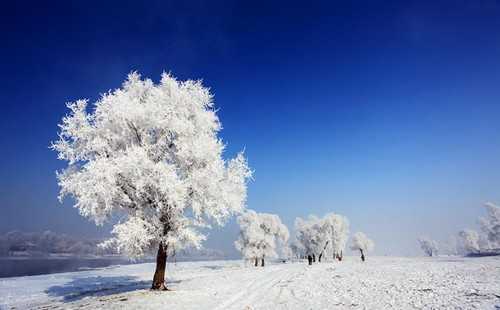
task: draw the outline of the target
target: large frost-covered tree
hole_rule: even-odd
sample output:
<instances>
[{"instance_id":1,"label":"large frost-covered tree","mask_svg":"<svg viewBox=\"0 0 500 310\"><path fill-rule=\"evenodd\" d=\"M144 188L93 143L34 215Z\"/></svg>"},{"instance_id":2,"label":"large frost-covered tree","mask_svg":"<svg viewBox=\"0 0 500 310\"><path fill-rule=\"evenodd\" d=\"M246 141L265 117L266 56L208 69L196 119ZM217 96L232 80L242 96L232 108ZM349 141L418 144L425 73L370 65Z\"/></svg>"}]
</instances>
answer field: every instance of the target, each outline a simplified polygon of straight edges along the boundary
<instances>
[{"instance_id":1,"label":"large frost-covered tree","mask_svg":"<svg viewBox=\"0 0 500 310\"><path fill-rule=\"evenodd\" d=\"M427 255L432 257L433 256L437 255L438 251L438 245L436 241L428 238L426 237L421 237L417 239L417 240L421 248L424 252Z\"/></svg>"},{"instance_id":2,"label":"large frost-covered tree","mask_svg":"<svg viewBox=\"0 0 500 310\"><path fill-rule=\"evenodd\" d=\"M287 250L286 244L289 237L289 232L287 228L281 221L277 215L264 213L258 213L252 210L245 211L245 213L238 217L237 221L240 227L240 234L238 239L235 243L236 248L241 252L244 258L254 260L256 267L260 258L263 267L265 258L277 257L276 251L278 246L283 250ZM288 255L287 252L282 254Z\"/></svg>"},{"instance_id":3,"label":"large frost-covered tree","mask_svg":"<svg viewBox=\"0 0 500 310\"><path fill-rule=\"evenodd\" d=\"M362 232L358 232L353 235L351 247L352 250L359 250L361 254L361 257L362 261L365 261L365 253L372 250L374 247L374 242L370 239Z\"/></svg>"},{"instance_id":4,"label":"large frost-covered tree","mask_svg":"<svg viewBox=\"0 0 500 310\"><path fill-rule=\"evenodd\" d=\"M83 216L93 219L98 226L111 217L120 219L112 231L114 237L105 243L134 258L157 249L157 263L152 285L152 289L166 289L164 278L167 255L173 250L190 246L199 247L205 237L198 228L207 228L213 223L222 225L231 215L243 211L246 199L246 181L252 174L242 153L227 162L221 157L225 146L218 136L221 126L213 106L213 95L198 81L179 81L164 72L158 85L147 79L142 79L138 73L131 73L121 88L103 94L90 110L86 99L67 104L70 112L62 121L58 140L51 147L58 152L58 158L68 162L68 168L57 174L60 188L60 200L68 195L74 198L75 205Z\"/></svg>"}]
</instances>

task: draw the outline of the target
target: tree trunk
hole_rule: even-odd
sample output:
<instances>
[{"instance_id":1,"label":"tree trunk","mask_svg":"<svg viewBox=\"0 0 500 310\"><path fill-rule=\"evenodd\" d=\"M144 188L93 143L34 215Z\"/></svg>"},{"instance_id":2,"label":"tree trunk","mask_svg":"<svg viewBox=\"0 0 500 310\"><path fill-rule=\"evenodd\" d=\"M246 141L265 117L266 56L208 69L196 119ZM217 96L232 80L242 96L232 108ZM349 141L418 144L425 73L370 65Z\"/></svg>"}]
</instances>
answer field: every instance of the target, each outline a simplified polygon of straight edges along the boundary
<instances>
[{"instance_id":1,"label":"tree trunk","mask_svg":"<svg viewBox=\"0 0 500 310\"><path fill-rule=\"evenodd\" d=\"M321 257L322 259L323 254L325 251L329 243L329 241L327 241L324 246L323 249L320 254L318 258L318 262L321 262Z\"/></svg>"},{"instance_id":2,"label":"tree trunk","mask_svg":"<svg viewBox=\"0 0 500 310\"><path fill-rule=\"evenodd\" d=\"M308 260L308 264L311 265L312 265L312 256L310 255L307 256Z\"/></svg>"},{"instance_id":3,"label":"tree trunk","mask_svg":"<svg viewBox=\"0 0 500 310\"><path fill-rule=\"evenodd\" d=\"M261 261L261 266L264 267L265 265L265 263L264 256Z\"/></svg>"},{"instance_id":4,"label":"tree trunk","mask_svg":"<svg viewBox=\"0 0 500 310\"><path fill-rule=\"evenodd\" d=\"M362 249L360 249L361 255L361 260L364 262L365 261L365 257Z\"/></svg>"},{"instance_id":5,"label":"tree trunk","mask_svg":"<svg viewBox=\"0 0 500 310\"><path fill-rule=\"evenodd\" d=\"M166 249L161 242L160 242L157 254L156 264L156 268L151 289L154 290L167 290L167 288L165 284L165 274L167 258L167 251Z\"/></svg>"},{"instance_id":6,"label":"tree trunk","mask_svg":"<svg viewBox=\"0 0 500 310\"><path fill-rule=\"evenodd\" d=\"M316 258L315 254L312 255L313 261L314 262L316 262Z\"/></svg>"},{"instance_id":7,"label":"tree trunk","mask_svg":"<svg viewBox=\"0 0 500 310\"><path fill-rule=\"evenodd\" d=\"M341 261L342 261L343 257L343 251L341 251L339 257L338 255L338 260Z\"/></svg>"},{"instance_id":8,"label":"tree trunk","mask_svg":"<svg viewBox=\"0 0 500 310\"><path fill-rule=\"evenodd\" d=\"M258 259L256 256L255 261L255 267L259 266L258 265Z\"/></svg>"}]
</instances>

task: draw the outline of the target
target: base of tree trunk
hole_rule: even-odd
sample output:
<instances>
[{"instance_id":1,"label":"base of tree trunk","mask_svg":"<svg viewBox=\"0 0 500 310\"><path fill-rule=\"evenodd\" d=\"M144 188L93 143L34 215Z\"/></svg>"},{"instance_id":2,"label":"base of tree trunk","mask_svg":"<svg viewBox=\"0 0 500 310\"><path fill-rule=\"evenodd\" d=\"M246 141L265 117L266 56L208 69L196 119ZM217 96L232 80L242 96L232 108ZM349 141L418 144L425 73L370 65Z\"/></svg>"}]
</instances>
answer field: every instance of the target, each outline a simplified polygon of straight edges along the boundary
<instances>
[{"instance_id":1,"label":"base of tree trunk","mask_svg":"<svg viewBox=\"0 0 500 310\"><path fill-rule=\"evenodd\" d=\"M167 288L165 284L166 283L162 283L158 285L155 285L153 284L152 288L151 286L151 290L158 291L169 291L171 290Z\"/></svg>"},{"instance_id":2,"label":"base of tree trunk","mask_svg":"<svg viewBox=\"0 0 500 310\"><path fill-rule=\"evenodd\" d=\"M167 291L168 290L165 283L165 274L167 258L167 252L162 243L160 243L159 246L157 254L156 264L156 268L152 283L151 290Z\"/></svg>"},{"instance_id":3,"label":"base of tree trunk","mask_svg":"<svg viewBox=\"0 0 500 310\"><path fill-rule=\"evenodd\" d=\"M261 263L261 267L264 267L265 266L265 262L263 257Z\"/></svg>"}]
</instances>

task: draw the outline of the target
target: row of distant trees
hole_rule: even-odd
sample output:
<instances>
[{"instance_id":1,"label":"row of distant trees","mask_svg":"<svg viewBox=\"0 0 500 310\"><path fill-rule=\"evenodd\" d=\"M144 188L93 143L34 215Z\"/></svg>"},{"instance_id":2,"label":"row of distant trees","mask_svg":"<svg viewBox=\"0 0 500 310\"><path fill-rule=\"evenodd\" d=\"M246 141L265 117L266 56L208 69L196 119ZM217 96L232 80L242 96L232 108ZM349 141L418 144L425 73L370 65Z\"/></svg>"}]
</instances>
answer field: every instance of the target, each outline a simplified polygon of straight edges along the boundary
<instances>
[{"instance_id":1,"label":"row of distant trees","mask_svg":"<svg viewBox=\"0 0 500 310\"><path fill-rule=\"evenodd\" d=\"M240 235L235 245L245 259L253 262L255 266L265 266L265 258L275 258L279 256L286 259L294 258L308 258L310 263L318 261L320 263L325 256L341 261L345 250L349 233L349 220L344 216L330 212L322 218L312 215L305 219L299 218L295 219L295 236L289 243L289 231L276 214L258 213L252 210L248 210L242 215L238 217L238 223L240 227ZM351 249L360 252L361 258L364 262L366 252L373 249L374 243L363 232L357 232L352 238Z\"/></svg>"},{"instance_id":2,"label":"row of distant trees","mask_svg":"<svg viewBox=\"0 0 500 310\"><path fill-rule=\"evenodd\" d=\"M419 245L426 255L430 256L434 256L441 252L448 254L459 255L479 255L500 254L500 207L492 203L486 203L484 206L487 213L487 217L480 217L478 221L481 230L479 231L467 229L458 232L457 236L453 236L449 242L441 247L439 247L438 242L427 237L422 237L418 239Z\"/></svg>"},{"instance_id":3,"label":"row of distant trees","mask_svg":"<svg viewBox=\"0 0 500 310\"><path fill-rule=\"evenodd\" d=\"M78 238L50 231L46 231L41 233L29 232L12 231L0 236L0 256L45 256L53 254L84 255L104 255L117 254L113 249L103 249L97 245L103 240L88 238Z\"/></svg>"}]
</instances>

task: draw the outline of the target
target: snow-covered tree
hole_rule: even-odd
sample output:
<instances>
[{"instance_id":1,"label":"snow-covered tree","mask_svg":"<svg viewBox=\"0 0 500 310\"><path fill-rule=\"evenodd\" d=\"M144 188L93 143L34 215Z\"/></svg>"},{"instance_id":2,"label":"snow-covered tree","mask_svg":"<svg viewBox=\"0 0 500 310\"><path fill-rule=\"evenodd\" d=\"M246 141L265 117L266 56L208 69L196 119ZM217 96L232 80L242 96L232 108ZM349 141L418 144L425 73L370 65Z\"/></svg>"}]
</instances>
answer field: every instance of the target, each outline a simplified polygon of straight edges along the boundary
<instances>
[{"instance_id":1,"label":"snow-covered tree","mask_svg":"<svg viewBox=\"0 0 500 310\"><path fill-rule=\"evenodd\" d=\"M265 258L271 258L277 256L276 250L279 245L283 249L287 249L286 244L289 237L289 232L287 228L281 221L277 215L264 213L258 213L252 210L245 211L245 213L238 217L237 221L240 227L240 234L238 239L235 243L236 248L241 252L244 258L254 260L257 267L260 258L263 267ZM287 255L289 253L282 253Z\"/></svg>"},{"instance_id":2,"label":"snow-covered tree","mask_svg":"<svg viewBox=\"0 0 500 310\"><path fill-rule=\"evenodd\" d=\"M294 236L294 238L290 243L289 247L295 258L303 258L306 254L305 255L305 250L301 242L299 242Z\"/></svg>"},{"instance_id":3,"label":"snow-covered tree","mask_svg":"<svg viewBox=\"0 0 500 310\"><path fill-rule=\"evenodd\" d=\"M437 242L433 240L426 237L421 237L417 239L420 246L426 255L431 256L431 257L437 255L438 251L438 246Z\"/></svg>"},{"instance_id":4,"label":"snow-covered tree","mask_svg":"<svg viewBox=\"0 0 500 310\"><path fill-rule=\"evenodd\" d=\"M358 232L353 235L351 249L356 251L359 250L361 254L361 257L362 261L365 261L365 253L372 250L374 247L374 242L370 239L362 232Z\"/></svg>"},{"instance_id":5,"label":"snow-covered tree","mask_svg":"<svg viewBox=\"0 0 500 310\"><path fill-rule=\"evenodd\" d=\"M57 174L61 200L68 195L74 198L75 206L83 216L93 219L97 225L101 225L112 216L119 219L112 231L114 237L104 245L112 246L133 258L141 256L157 248L157 262L152 289L166 289L164 280L166 259L169 252L190 246L199 247L205 237L199 229L208 227L214 223L222 226L230 216L243 211L246 199L246 183L251 174L245 158L241 153L229 161L223 159L224 144L218 136L221 126L213 105L213 95L198 81L179 81L164 72L158 85L147 79L142 79L138 73L131 73L121 88L103 94L90 110L86 99L67 104L70 112L62 121L58 140L51 145L58 153L58 158L68 162L68 168Z\"/></svg>"},{"instance_id":6,"label":"snow-covered tree","mask_svg":"<svg viewBox=\"0 0 500 310\"><path fill-rule=\"evenodd\" d=\"M294 258L294 253L291 247L287 244L286 244L282 246L281 251L281 257L285 260L289 260L293 258Z\"/></svg>"},{"instance_id":7,"label":"snow-covered tree","mask_svg":"<svg viewBox=\"0 0 500 310\"><path fill-rule=\"evenodd\" d=\"M296 218L295 223L296 240L301 244L301 248L303 248L305 255L312 256L314 261L321 255L328 245L330 237L326 228L321 219L313 215L310 215L307 220L300 218Z\"/></svg>"},{"instance_id":8,"label":"snow-covered tree","mask_svg":"<svg viewBox=\"0 0 500 310\"><path fill-rule=\"evenodd\" d=\"M323 219L323 224L325 227L329 236L329 246L331 250L334 259L337 258L341 261L343 254L348 238L349 232L349 223L348 219L344 216L338 214L332 213L328 213Z\"/></svg>"},{"instance_id":9,"label":"snow-covered tree","mask_svg":"<svg viewBox=\"0 0 500 310\"><path fill-rule=\"evenodd\" d=\"M298 217L295 222L295 229L296 233L295 240L297 244L295 248L302 250L304 254L313 256L314 262L318 257L318 261L321 262L321 260L326 251L331 250L334 257L340 257L345 247L347 241L349 229L349 223L346 217L334 213L330 213L321 218L319 218L313 215L310 215L307 220Z\"/></svg>"},{"instance_id":10,"label":"snow-covered tree","mask_svg":"<svg viewBox=\"0 0 500 310\"><path fill-rule=\"evenodd\" d=\"M486 203L485 207L487 211L487 217L483 218L480 218L480 222L482 230L486 235L486 240L482 241L485 245L482 247L492 248L496 248L496 249L500 248L500 207L492 203Z\"/></svg>"},{"instance_id":11,"label":"snow-covered tree","mask_svg":"<svg viewBox=\"0 0 500 310\"><path fill-rule=\"evenodd\" d=\"M459 240L461 246L467 255L468 254L473 253L477 253L480 251L479 240L480 239L479 235L476 231L468 229L467 229L460 231L458 235L460 239Z\"/></svg>"},{"instance_id":12,"label":"snow-covered tree","mask_svg":"<svg viewBox=\"0 0 500 310\"><path fill-rule=\"evenodd\" d=\"M445 242L441 244L440 251L448 255L458 255L460 251L459 250L459 243L458 239L456 235L451 235Z\"/></svg>"}]
</instances>

